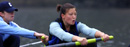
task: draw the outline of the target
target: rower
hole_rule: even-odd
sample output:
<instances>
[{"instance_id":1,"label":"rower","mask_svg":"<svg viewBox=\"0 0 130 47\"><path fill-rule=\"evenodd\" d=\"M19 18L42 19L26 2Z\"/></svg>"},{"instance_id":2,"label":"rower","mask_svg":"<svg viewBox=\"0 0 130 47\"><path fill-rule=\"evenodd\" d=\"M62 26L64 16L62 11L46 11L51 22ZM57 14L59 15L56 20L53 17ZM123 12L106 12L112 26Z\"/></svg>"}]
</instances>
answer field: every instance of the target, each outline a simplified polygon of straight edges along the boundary
<instances>
[{"instance_id":1,"label":"rower","mask_svg":"<svg viewBox=\"0 0 130 47\"><path fill-rule=\"evenodd\" d=\"M86 37L79 37L79 34L82 33L86 35L86 36L95 37L102 37L106 43L107 40L109 40L109 35L106 34L94 28L91 28L89 27L85 24L81 22L76 21L77 15L76 7L73 5L69 3L66 3L63 5L58 4L57 7L57 12L59 12L60 17L55 20L56 21L51 22L50 26L49 27L49 35L50 33L49 38L48 45L52 45L61 43L72 42L78 41L82 44L80 45L85 45L89 46L90 45L90 47L97 47L97 45L95 44L93 45L92 43L92 45L88 44Z\"/></svg>"}]
</instances>

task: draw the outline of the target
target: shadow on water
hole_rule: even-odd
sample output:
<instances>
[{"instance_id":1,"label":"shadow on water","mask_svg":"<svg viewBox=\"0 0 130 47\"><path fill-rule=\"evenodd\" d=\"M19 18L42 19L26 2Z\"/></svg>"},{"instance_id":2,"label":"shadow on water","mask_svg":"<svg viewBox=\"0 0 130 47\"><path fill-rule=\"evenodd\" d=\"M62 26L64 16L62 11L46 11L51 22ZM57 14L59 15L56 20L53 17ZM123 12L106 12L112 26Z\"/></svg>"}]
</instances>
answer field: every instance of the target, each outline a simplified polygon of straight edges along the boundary
<instances>
[{"instance_id":1,"label":"shadow on water","mask_svg":"<svg viewBox=\"0 0 130 47\"><path fill-rule=\"evenodd\" d=\"M97 44L101 47L127 47L130 43L129 44L130 36L129 38L130 34L129 35L130 31L130 17L129 19L130 15L129 17L130 13L130 9L88 9L82 8L84 9L79 8L77 11L78 15L77 21L80 21L86 24L90 27L95 28L101 30L101 31L106 33L110 35L113 35L115 37L113 40L106 42L100 42ZM58 13L56 12L56 8L19 8L19 10L20 11L16 12L15 20L14 21L22 27L24 27L28 29L34 30L38 32L47 34L48 36L48 29L50 22L51 22L57 18L58 17L59 17ZM21 37L21 43L22 45L28 43L39 41L39 40L34 39L30 39ZM43 45L41 44L36 44L38 45L28 46L29 47L43 47ZM80 36L84 36L86 35L82 35Z\"/></svg>"}]
</instances>

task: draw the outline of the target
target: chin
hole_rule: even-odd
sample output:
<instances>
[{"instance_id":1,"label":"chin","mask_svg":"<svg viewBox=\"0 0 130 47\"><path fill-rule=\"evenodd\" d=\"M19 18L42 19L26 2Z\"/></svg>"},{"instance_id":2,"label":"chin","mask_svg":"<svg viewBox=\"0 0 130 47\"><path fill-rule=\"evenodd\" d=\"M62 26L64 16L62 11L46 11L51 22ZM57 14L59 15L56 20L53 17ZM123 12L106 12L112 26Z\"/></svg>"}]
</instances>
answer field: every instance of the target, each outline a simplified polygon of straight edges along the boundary
<instances>
[{"instance_id":1,"label":"chin","mask_svg":"<svg viewBox=\"0 0 130 47\"><path fill-rule=\"evenodd\" d=\"M9 21L11 21L15 20L13 19L11 20Z\"/></svg>"},{"instance_id":2,"label":"chin","mask_svg":"<svg viewBox=\"0 0 130 47\"><path fill-rule=\"evenodd\" d=\"M72 25L76 24L74 23L70 24Z\"/></svg>"}]
</instances>

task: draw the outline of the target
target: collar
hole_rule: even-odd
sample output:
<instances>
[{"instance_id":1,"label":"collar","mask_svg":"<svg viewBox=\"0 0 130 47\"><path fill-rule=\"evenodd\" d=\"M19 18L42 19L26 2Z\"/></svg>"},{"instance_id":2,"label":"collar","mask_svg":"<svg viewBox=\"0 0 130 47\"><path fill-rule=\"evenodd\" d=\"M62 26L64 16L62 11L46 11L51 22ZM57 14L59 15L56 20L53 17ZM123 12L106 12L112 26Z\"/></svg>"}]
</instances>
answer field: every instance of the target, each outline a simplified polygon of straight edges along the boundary
<instances>
[{"instance_id":1,"label":"collar","mask_svg":"<svg viewBox=\"0 0 130 47\"><path fill-rule=\"evenodd\" d=\"M0 21L4 21L2 17L0 15ZM9 23L10 24L12 24L11 20Z\"/></svg>"},{"instance_id":2,"label":"collar","mask_svg":"<svg viewBox=\"0 0 130 47\"><path fill-rule=\"evenodd\" d=\"M0 15L0 21L4 21L2 17Z\"/></svg>"}]
</instances>

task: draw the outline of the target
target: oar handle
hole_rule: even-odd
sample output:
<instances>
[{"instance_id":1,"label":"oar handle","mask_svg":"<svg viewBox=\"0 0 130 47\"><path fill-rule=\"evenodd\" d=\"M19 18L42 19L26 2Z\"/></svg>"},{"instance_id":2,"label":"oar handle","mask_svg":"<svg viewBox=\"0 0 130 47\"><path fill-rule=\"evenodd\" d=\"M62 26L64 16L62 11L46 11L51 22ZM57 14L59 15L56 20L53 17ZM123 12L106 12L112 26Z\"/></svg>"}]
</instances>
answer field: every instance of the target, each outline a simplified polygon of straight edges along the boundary
<instances>
[{"instance_id":1,"label":"oar handle","mask_svg":"<svg viewBox=\"0 0 130 47\"><path fill-rule=\"evenodd\" d=\"M43 37L42 35L41 39L45 39L44 35ZM46 47L45 43L44 46L45 47Z\"/></svg>"},{"instance_id":2,"label":"oar handle","mask_svg":"<svg viewBox=\"0 0 130 47\"><path fill-rule=\"evenodd\" d=\"M43 37L42 35L41 39L45 39L44 35Z\"/></svg>"},{"instance_id":3,"label":"oar handle","mask_svg":"<svg viewBox=\"0 0 130 47\"><path fill-rule=\"evenodd\" d=\"M87 40L89 45L89 43L94 43L99 41L103 41L105 39L101 38L92 38L94 39L89 39ZM82 44L78 41L74 43L77 45L81 45ZM109 38L110 40L114 38L113 36L109 36Z\"/></svg>"}]
</instances>

